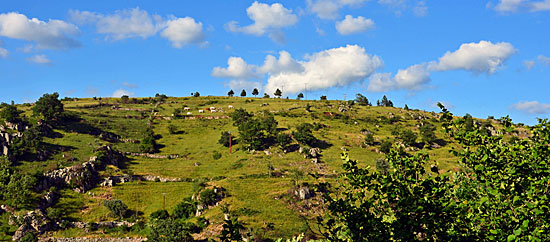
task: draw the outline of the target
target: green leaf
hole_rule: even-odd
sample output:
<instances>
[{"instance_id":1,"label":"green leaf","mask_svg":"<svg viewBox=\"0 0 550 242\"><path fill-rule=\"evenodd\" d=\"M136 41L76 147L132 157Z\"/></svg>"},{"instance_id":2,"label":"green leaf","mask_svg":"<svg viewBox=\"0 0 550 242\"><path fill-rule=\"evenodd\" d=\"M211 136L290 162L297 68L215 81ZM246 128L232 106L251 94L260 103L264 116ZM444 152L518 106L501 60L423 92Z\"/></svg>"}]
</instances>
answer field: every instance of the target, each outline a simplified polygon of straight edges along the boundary
<instances>
[{"instance_id":1,"label":"green leaf","mask_svg":"<svg viewBox=\"0 0 550 242\"><path fill-rule=\"evenodd\" d=\"M510 235L507 237L507 241L514 241L516 238L516 236L514 235Z\"/></svg>"}]
</instances>

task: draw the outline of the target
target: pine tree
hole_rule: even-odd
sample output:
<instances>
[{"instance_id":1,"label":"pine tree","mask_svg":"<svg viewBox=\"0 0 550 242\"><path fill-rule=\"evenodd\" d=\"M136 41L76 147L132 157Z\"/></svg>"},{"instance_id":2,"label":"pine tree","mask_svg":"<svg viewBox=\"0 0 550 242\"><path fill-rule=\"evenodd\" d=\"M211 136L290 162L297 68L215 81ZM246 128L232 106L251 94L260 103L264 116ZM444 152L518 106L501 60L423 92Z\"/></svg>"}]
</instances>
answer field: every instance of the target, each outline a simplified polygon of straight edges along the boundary
<instances>
[{"instance_id":1,"label":"pine tree","mask_svg":"<svg viewBox=\"0 0 550 242\"><path fill-rule=\"evenodd\" d=\"M230 97L233 97L234 93L234 92L235 91L231 90L226 94Z\"/></svg>"}]
</instances>

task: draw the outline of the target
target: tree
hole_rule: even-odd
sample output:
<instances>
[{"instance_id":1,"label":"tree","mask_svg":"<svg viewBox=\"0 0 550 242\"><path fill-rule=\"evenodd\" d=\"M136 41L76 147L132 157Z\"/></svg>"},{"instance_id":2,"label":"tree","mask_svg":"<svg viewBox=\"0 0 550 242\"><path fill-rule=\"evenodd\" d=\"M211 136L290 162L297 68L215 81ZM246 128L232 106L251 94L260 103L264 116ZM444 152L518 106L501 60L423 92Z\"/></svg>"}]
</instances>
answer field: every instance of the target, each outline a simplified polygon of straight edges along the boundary
<instances>
[{"instance_id":1,"label":"tree","mask_svg":"<svg viewBox=\"0 0 550 242\"><path fill-rule=\"evenodd\" d=\"M242 222L238 221L238 218L232 218L228 220L225 220L225 223L223 224L223 228L221 232L220 239L222 242L231 241L242 241L243 239L242 234L241 236L240 230L244 230L245 228Z\"/></svg>"},{"instance_id":2,"label":"tree","mask_svg":"<svg viewBox=\"0 0 550 242\"><path fill-rule=\"evenodd\" d=\"M114 200L105 200L103 201L103 205L110 211L111 215L115 217L119 217L120 219L124 218L125 215L128 209L128 208L121 200L117 199L112 199Z\"/></svg>"},{"instance_id":3,"label":"tree","mask_svg":"<svg viewBox=\"0 0 550 242\"><path fill-rule=\"evenodd\" d=\"M127 95L122 95L120 99L121 103L128 103L129 101L129 96Z\"/></svg>"},{"instance_id":4,"label":"tree","mask_svg":"<svg viewBox=\"0 0 550 242\"><path fill-rule=\"evenodd\" d=\"M227 131L223 131L222 133L221 131L221 135L219 140L218 143L224 145L222 146L229 147L231 142L232 146L233 145L237 144L236 143L234 139L234 136L230 135L231 134Z\"/></svg>"},{"instance_id":5,"label":"tree","mask_svg":"<svg viewBox=\"0 0 550 242\"><path fill-rule=\"evenodd\" d=\"M408 108L407 104L404 105L404 110L409 110L409 106Z\"/></svg>"},{"instance_id":6,"label":"tree","mask_svg":"<svg viewBox=\"0 0 550 242\"><path fill-rule=\"evenodd\" d=\"M297 96L297 100L301 100L299 99L304 98L304 94L303 93L299 93Z\"/></svg>"},{"instance_id":7,"label":"tree","mask_svg":"<svg viewBox=\"0 0 550 242\"><path fill-rule=\"evenodd\" d=\"M246 95L246 91L243 89L241 92L240 96L243 97L247 96Z\"/></svg>"},{"instance_id":8,"label":"tree","mask_svg":"<svg viewBox=\"0 0 550 242\"><path fill-rule=\"evenodd\" d=\"M249 118L253 117L253 115L249 113L244 109L242 108L237 108L239 109L235 109L235 110L231 115L231 117L233 121L233 125L238 127L239 126L243 123L247 121Z\"/></svg>"},{"instance_id":9,"label":"tree","mask_svg":"<svg viewBox=\"0 0 550 242\"><path fill-rule=\"evenodd\" d=\"M231 90L226 94L230 97L233 97L234 96L234 92L235 91Z\"/></svg>"},{"instance_id":10,"label":"tree","mask_svg":"<svg viewBox=\"0 0 550 242\"><path fill-rule=\"evenodd\" d=\"M325 219L319 219L324 228L323 234L331 241L401 241L434 240L453 241L460 240L461 231L453 226L456 221L454 205L446 199L449 178L438 173L437 169L433 169L428 173L424 168L429 156L422 154L418 154L414 156L406 156L399 152L393 150L385 156L387 164L380 163L380 170L372 172L367 168L360 168L357 161L351 160L346 152L342 154L344 172L339 183L340 190L324 194L323 198L327 201L328 209Z\"/></svg>"},{"instance_id":11,"label":"tree","mask_svg":"<svg viewBox=\"0 0 550 242\"><path fill-rule=\"evenodd\" d=\"M280 98L282 95L282 94L281 90L277 88L274 94L276 96Z\"/></svg>"},{"instance_id":12,"label":"tree","mask_svg":"<svg viewBox=\"0 0 550 242\"><path fill-rule=\"evenodd\" d=\"M327 100L327 96L324 95L320 97L320 100Z\"/></svg>"},{"instance_id":13,"label":"tree","mask_svg":"<svg viewBox=\"0 0 550 242\"><path fill-rule=\"evenodd\" d=\"M59 93L55 92L51 94L46 93L36 102L34 108L33 106L33 111L34 115L41 115L46 121L50 121L58 119L63 112L64 108L62 103L59 99Z\"/></svg>"},{"instance_id":14,"label":"tree","mask_svg":"<svg viewBox=\"0 0 550 242\"><path fill-rule=\"evenodd\" d=\"M288 134L284 133L278 133L276 137L276 141L279 146L282 150L286 150L288 146L292 141L292 137Z\"/></svg>"},{"instance_id":15,"label":"tree","mask_svg":"<svg viewBox=\"0 0 550 242\"><path fill-rule=\"evenodd\" d=\"M371 105L368 100L367 97L363 96L363 95L359 93L357 94L356 95L355 103L356 101L359 105L364 106L369 106Z\"/></svg>"},{"instance_id":16,"label":"tree","mask_svg":"<svg viewBox=\"0 0 550 242\"><path fill-rule=\"evenodd\" d=\"M374 145L375 141L374 137L372 133L368 133L365 135L365 139L364 141L366 145Z\"/></svg>"},{"instance_id":17,"label":"tree","mask_svg":"<svg viewBox=\"0 0 550 242\"><path fill-rule=\"evenodd\" d=\"M199 92L195 92L193 95L193 97L200 97L200 93Z\"/></svg>"},{"instance_id":18,"label":"tree","mask_svg":"<svg viewBox=\"0 0 550 242\"><path fill-rule=\"evenodd\" d=\"M8 159L6 156L0 156L0 201L7 205L15 207L16 209L30 205L33 201L33 196L35 196L33 190L37 183L37 180L35 176L23 173L15 170L11 167L12 163Z\"/></svg>"},{"instance_id":19,"label":"tree","mask_svg":"<svg viewBox=\"0 0 550 242\"><path fill-rule=\"evenodd\" d=\"M408 130L408 129L401 132L400 131L399 137L405 145L409 146L413 146L416 142L417 136L412 130Z\"/></svg>"},{"instance_id":20,"label":"tree","mask_svg":"<svg viewBox=\"0 0 550 242\"><path fill-rule=\"evenodd\" d=\"M257 88L254 88L252 92L252 96L253 95L256 97L259 93L259 92Z\"/></svg>"},{"instance_id":21,"label":"tree","mask_svg":"<svg viewBox=\"0 0 550 242\"><path fill-rule=\"evenodd\" d=\"M263 98L270 98L270 96L266 93L265 92Z\"/></svg>"},{"instance_id":22,"label":"tree","mask_svg":"<svg viewBox=\"0 0 550 242\"><path fill-rule=\"evenodd\" d=\"M428 122L425 122L419 129L420 133L422 142L426 143L425 144L425 145L429 145L436 141L436 137L435 132L436 128L434 125Z\"/></svg>"},{"instance_id":23,"label":"tree","mask_svg":"<svg viewBox=\"0 0 550 242\"><path fill-rule=\"evenodd\" d=\"M294 137L299 143L311 146L315 143L316 139L313 135L312 133L313 125L308 123L302 123L296 127L296 131L293 131L292 134Z\"/></svg>"},{"instance_id":24,"label":"tree","mask_svg":"<svg viewBox=\"0 0 550 242\"><path fill-rule=\"evenodd\" d=\"M195 201L194 201L189 197L185 199L181 203L177 204L175 208L174 207L173 217L175 218L182 219L186 219L190 218L194 216L197 208L197 205Z\"/></svg>"},{"instance_id":25,"label":"tree","mask_svg":"<svg viewBox=\"0 0 550 242\"><path fill-rule=\"evenodd\" d=\"M0 118L1 118L8 122L13 123L20 123L22 120L20 116L20 115L22 112L23 111L19 111L16 106L12 103L11 105L7 104L2 104L0 107L2 109L0 112Z\"/></svg>"},{"instance_id":26,"label":"tree","mask_svg":"<svg viewBox=\"0 0 550 242\"><path fill-rule=\"evenodd\" d=\"M155 219L149 223L149 233L147 237L149 241L162 242L188 242L195 241L192 236L193 233L199 233L202 229L194 223L184 221L184 220L173 218L167 218L165 219Z\"/></svg>"},{"instance_id":27,"label":"tree","mask_svg":"<svg viewBox=\"0 0 550 242\"><path fill-rule=\"evenodd\" d=\"M385 94L382 99L381 104L382 106L387 107L389 102Z\"/></svg>"}]
</instances>

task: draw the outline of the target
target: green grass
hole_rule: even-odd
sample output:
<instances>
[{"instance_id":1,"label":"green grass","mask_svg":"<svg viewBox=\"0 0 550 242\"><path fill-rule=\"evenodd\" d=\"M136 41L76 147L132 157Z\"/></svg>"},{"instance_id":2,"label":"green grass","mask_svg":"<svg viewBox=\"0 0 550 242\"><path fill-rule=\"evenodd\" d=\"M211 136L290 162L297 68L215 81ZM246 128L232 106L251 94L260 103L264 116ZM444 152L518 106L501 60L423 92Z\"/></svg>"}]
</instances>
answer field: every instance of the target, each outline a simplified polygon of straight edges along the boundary
<instances>
[{"instance_id":1,"label":"green grass","mask_svg":"<svg viewBox=\"0 0 550 242\"><path fill-rule=\"evenodd\" d=\"M371 130L377 142L394 138L390 132L396 126L418 132L419 121L412 119L410 115L424 115L431 119L433 114L420 111L386 107L367 107L355 105L351 111L346 113L338 112L339 101L316 101L252 98L201 97L197 98L171 98L156 108L158 119L153 120L153 129L160 147L158 154L164 155L177 154L179 159L156 159L132 155L123 172L135 174L180 178L188 180L200 178L212 179L207 185L223 186L231 196L223 200L221 204L228 204L231 210L248 209L255 212L240 218L250 227L258 229L264 226L264 222L273 222L276 230L269 232L269 237L290 237L306 231L306 222L283 200L274 200L279 196L285 194L293 185L288 171L296 169L309 173L336 174L342 170L340 156L343 149L348 150L352 159L358 160L361 166L375 166L375 160L385 155L374 151L380 146L363 146L364 136L359 132L363 129ZM233 147L233 153L218 143L222 131L230 131L238 137L237 127L233 126L231 119L175 119L171 116L176 108L190 107L193 115L199 115L198 110L212 106L225 109L223 113L204 112L201 116L229 116L233 111L228 105L255 113L266 110L273 112L280 128L285 128L283 132L290 133L301 123L323 123L326 127L313 132L314 136L328 143L328 148L322 150L321 167L317 166L297 152L284 153L275 147L270 148L271 155L266 155L262 150L251 153L242 149L238 144ZM98 187L85 194L79 194L67 189L62 190L62 197L55 207L64 209L66 218L84 222L113 220L101 203L105 199L121 199L131 210L137 211L143 219L163 206L162 193L166 194L166 207L169 211L185 197L191 196L193 192L193 182L131 182L108 188ZM128 108L134 110L114 110L109 106L90 108L82 107L99 104L99 100L83 99L77 101L64 102L65 109L77 114L90 126L119 135L122 139L141 140L148 125L148 118L155 104L120 104L119 108ZM44 169L73 165L88 160L94 147L109 143L89 134L56 130L63 138L46 138L45 142L65 149L54 154L49 160L41 162L22 162L21 169L40 167ZM448 151L457 144L452 143L439 149L421 150L429 154L432 160L438 162L442 171L456 167L456 159ZM214 224L221 224L223 215L217 207L206 212L204 216ZM139 144L118 142L110 145L123 152L138 152ZM56 236L83 235L81 230L69 229L57 233ZM282 173L283 177L267 178L269 164ZM381 122L389 116L390 112L401 120L391 124ZM431 121L437 128L436 134L438 138L445 138L439 123ZM350 117L346 119L325 116L324 111ZM119 100L114 98L104 98L101 103L114 104ZM176 126L176 134L169 134L168 125ZM305 112L305 105L310 103L312 113ZM215 161L212 155L217 152L223 156ZM73 157L77 160L68 162L64 157ZM305 176L304 181L312 182L311 177ZM26 107L26 115L30 115L30 108ZM140 108L146 111L135 111Z\"/></svg>"}]
</instances>

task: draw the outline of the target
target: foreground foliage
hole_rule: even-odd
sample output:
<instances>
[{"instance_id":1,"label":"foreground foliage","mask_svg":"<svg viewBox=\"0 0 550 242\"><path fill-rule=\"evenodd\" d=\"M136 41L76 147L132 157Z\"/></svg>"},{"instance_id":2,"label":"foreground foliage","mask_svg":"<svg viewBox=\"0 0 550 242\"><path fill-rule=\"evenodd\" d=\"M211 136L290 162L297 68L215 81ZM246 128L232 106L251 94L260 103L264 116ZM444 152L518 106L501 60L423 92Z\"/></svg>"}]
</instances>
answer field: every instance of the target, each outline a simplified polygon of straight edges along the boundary
<instances>
[{"instance_id":1,"label":"foreground foliage","mask_svg":"<svg viewBox=\"0 0 550 242\"><path fill-rule=\"evenodd\" d=\"M332 194L324 194L329 206L325 218L318 218L323 226L322 234L332 241L387 241L391 240L402 241L420 240L435 241L473 241L477 240L490 241L545 241L549 236L550 217L548 190L550 185L548 161L550 153L550 133L548 120L539 120L539 124L531 128L531 137L510 139L507 143L505 134L509 134L514 130L508 117L501 120L505 128L500 135L492 136L472 121L469 117L453 120L451 115L442 105L443 113L441 119L448 134L461 145L461 149L451 152L460 159L460 169L443 173L439 171L437 164L432 164L427 171L429 157L424 154L408 155L393 149L385 156L389 168L373 172L368 168L360 168L357 162L350 159L346 152L342 155L344 172L337 192Z\"/></svg>"}]
</instances>

